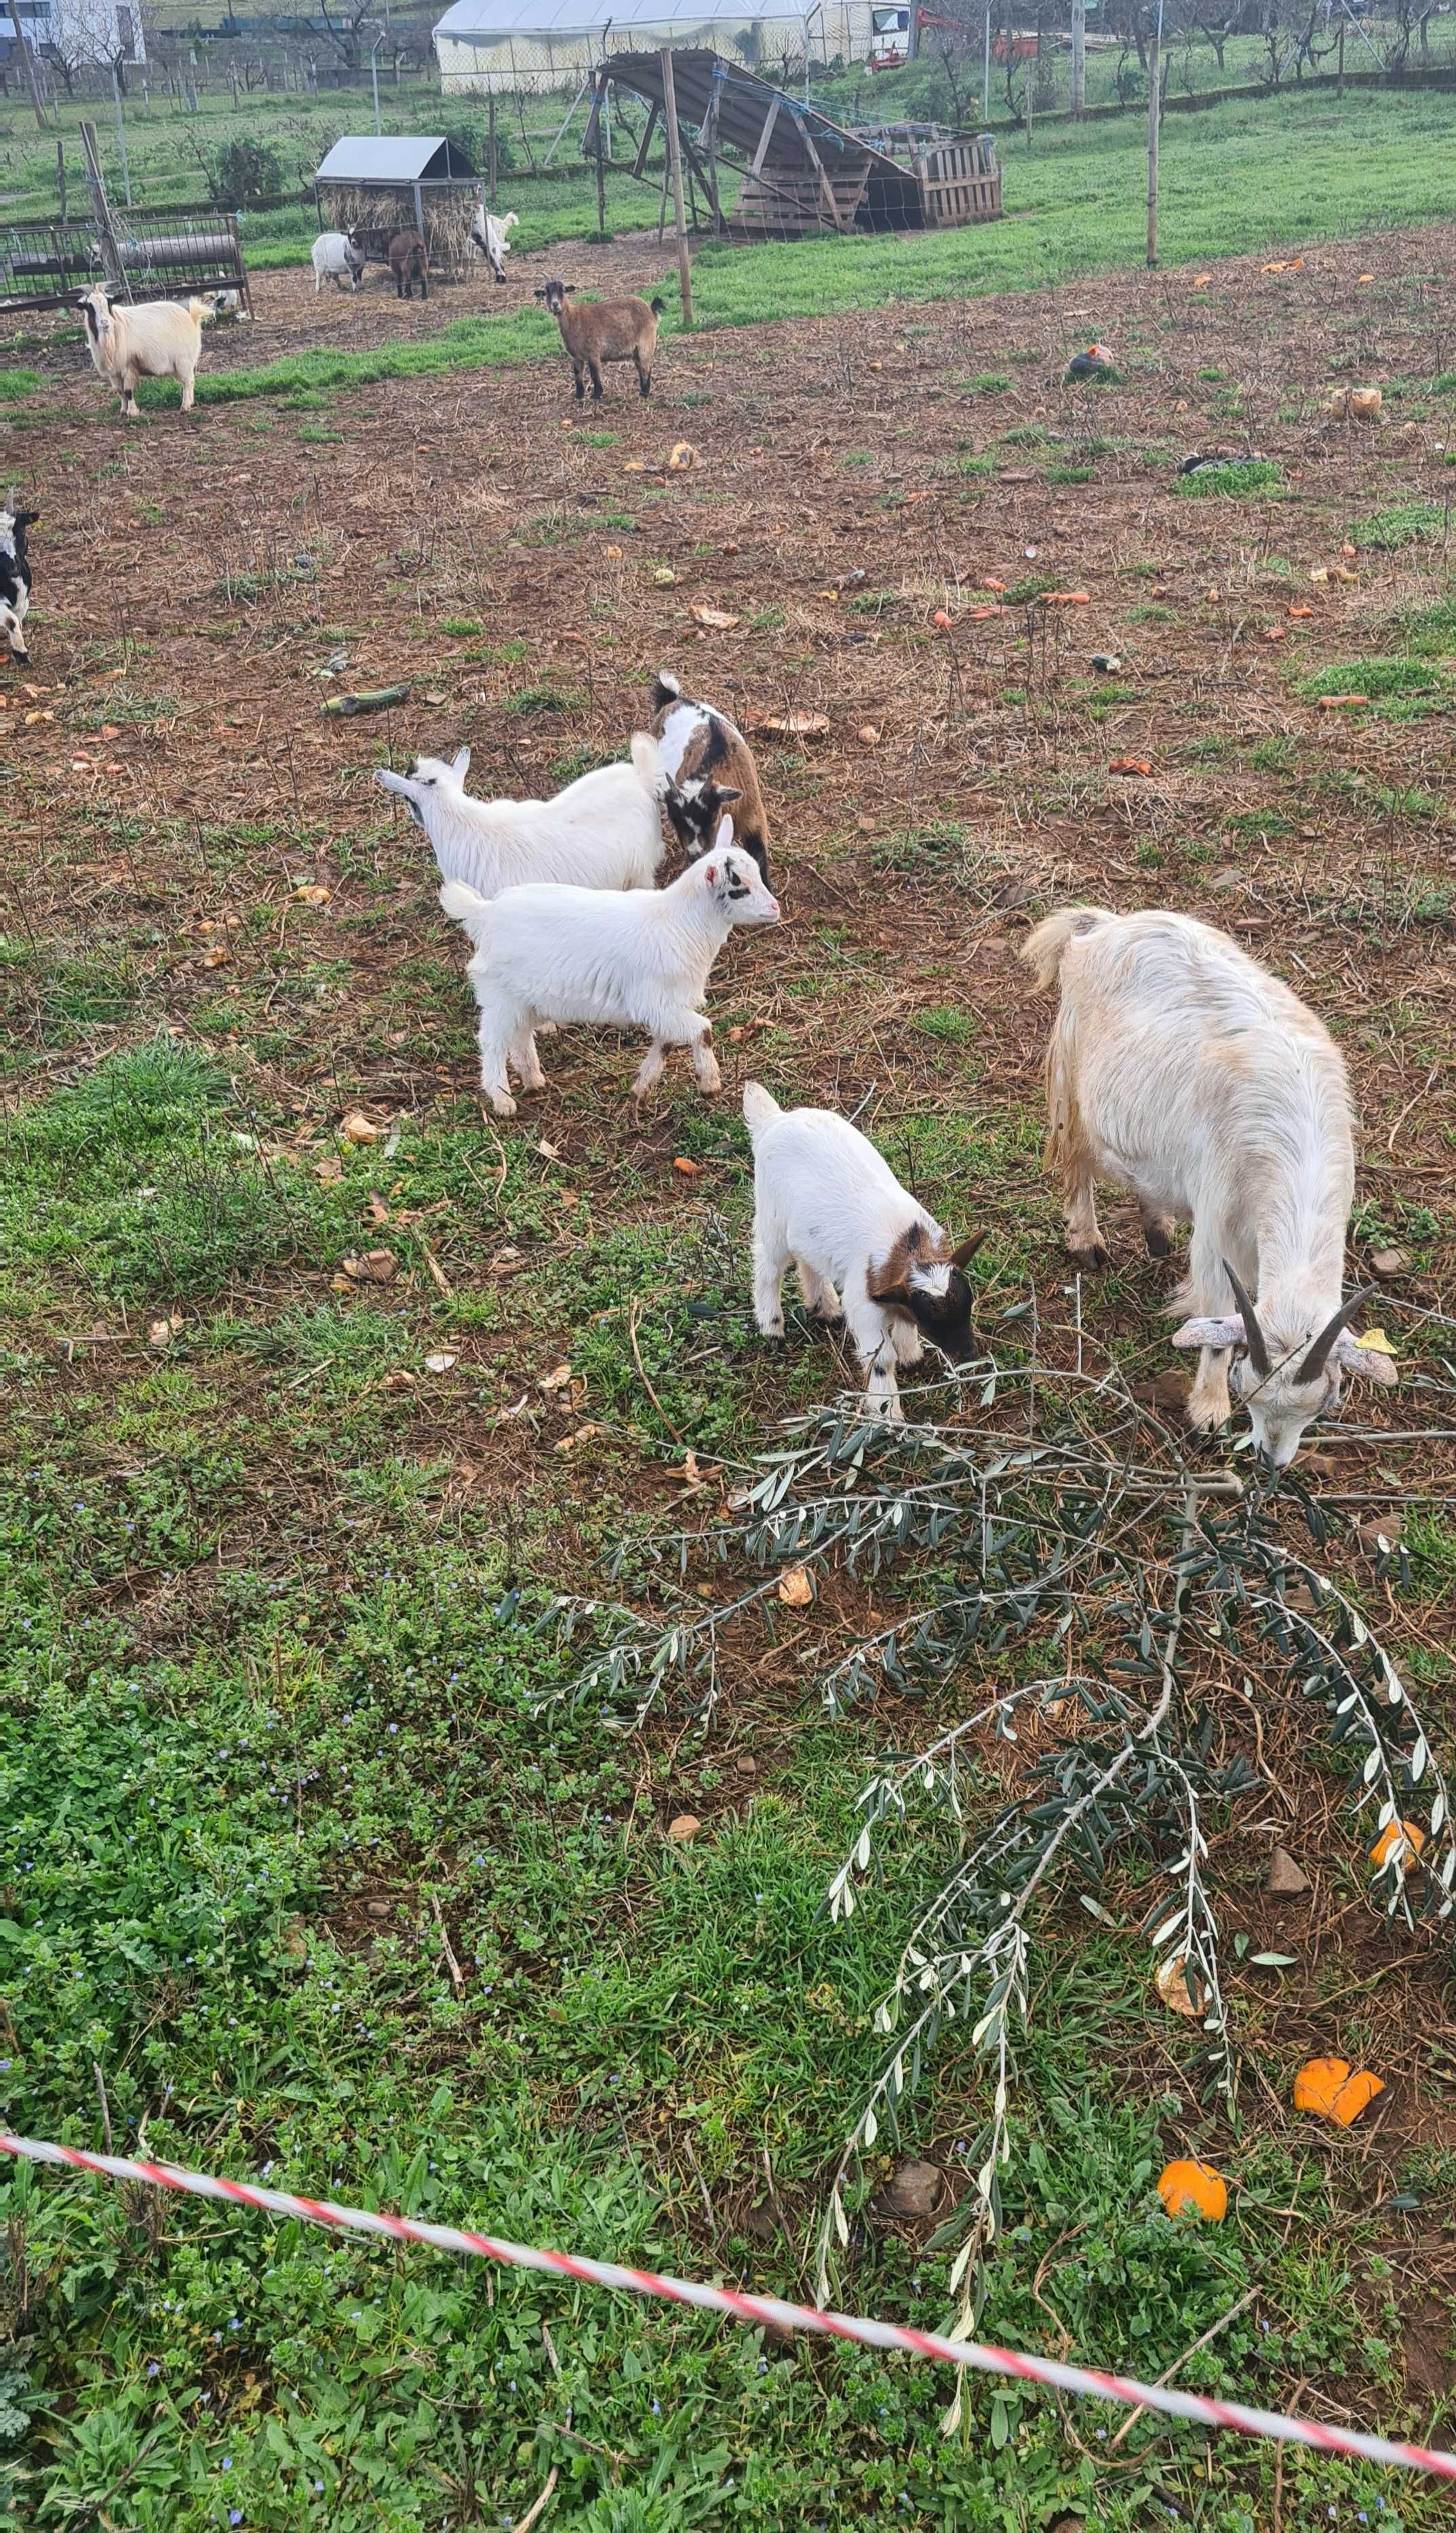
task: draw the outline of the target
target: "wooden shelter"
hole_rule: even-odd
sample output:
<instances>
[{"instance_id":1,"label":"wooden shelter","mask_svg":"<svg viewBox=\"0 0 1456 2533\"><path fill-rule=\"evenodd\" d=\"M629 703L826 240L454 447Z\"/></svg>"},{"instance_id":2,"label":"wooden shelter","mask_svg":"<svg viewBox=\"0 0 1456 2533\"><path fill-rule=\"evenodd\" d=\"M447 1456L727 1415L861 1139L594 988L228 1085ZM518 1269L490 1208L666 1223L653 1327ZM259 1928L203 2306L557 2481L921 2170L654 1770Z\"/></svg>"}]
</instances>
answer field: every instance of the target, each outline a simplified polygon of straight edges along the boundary
<instances>
[{"instance_id":1,"label":"wooden shelter","mask_svg":"<svg viewBox=\"0 0 1456 2533\"><path fill-rule=\"evenodd\" d=\"M312 185L320 228L354 230L370 261L386 262L390 236L412 227L426 238L432 270L457 274L469 265L468 233L482 182L460 145L442 136L342 136L317 169Z\"/></svg>"},{"instance_id":2,"label":"wooden shelter","mask_svg":"<svg viewBox=\"0 0 1456 2533\"><path fill-rule=\"evenodd\" d=\"M641 175L655 135L670 117L664 65L670 57L677 131L690 191L701 196L713 232L744 241L821 231L912 230L996 218L1001 214L1001 178L991 136L959 136L934 144L913 144L903 157L832 120L817 108L706 48L631 54L612 56L600 71L583 147L588 156L598 151L603 95L610 85L645 100L650 113L631 172ZM724 207L725 156L744 168L735 205Z\"/></svg>"}]
</instances>

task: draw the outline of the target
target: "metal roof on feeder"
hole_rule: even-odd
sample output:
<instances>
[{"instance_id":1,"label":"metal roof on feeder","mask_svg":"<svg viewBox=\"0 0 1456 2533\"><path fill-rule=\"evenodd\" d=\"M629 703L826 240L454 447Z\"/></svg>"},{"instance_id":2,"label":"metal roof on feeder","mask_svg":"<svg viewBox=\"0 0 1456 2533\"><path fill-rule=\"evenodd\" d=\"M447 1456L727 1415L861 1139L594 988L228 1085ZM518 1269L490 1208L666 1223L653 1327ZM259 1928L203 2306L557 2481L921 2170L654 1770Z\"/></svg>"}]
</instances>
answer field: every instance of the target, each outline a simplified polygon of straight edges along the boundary
<instances>
[{"instance_id":1,"label":"metal roof on feeder","mask_svg":"<svg viewBox=\"0 0 1456 2533\"><path fill-rule=\"evenodd\" d=\"M470 180L478 173L465 152L454 143L441 136L344 136L335 144L316 172L314 184L360 185L388 185Z\"/></svg>"}]
</instances>

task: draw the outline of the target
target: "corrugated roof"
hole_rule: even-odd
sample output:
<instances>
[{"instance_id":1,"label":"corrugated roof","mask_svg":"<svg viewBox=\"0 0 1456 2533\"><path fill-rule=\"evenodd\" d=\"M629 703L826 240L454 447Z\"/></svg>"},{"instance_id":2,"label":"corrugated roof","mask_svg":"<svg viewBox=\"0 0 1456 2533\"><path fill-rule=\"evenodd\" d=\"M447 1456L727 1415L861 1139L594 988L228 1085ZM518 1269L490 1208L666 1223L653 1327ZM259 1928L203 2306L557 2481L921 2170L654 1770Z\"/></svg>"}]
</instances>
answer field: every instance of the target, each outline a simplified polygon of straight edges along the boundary
<instances>
[{"instance_id":1,"label":"corrugated roof","mask_svg":"<svg viewBox=\"0 0 1456 2533\"><path fill-rule=\"evenodd\" d=\"M347 183L412 183L428 176L468 176L474 173L463 153L440 136L342 136L317 170L315 182Z\"/></svg>"},{"instance_id":2,"label":"corrugated roof","mask_svg":"<svg viewBox=\"0 0 1456 2533\"><path fill-rule=\"evenodd\" d=\"M803 23L808 12L807 0L747 0L746 6L674 10L670 0L456 0L434 29L435 36L487 43L515 35L559 37L607 35L616 40L645 28L685 38L709 36L715 28L742 29L747 23Z\"/></svg>"}]
</instances>

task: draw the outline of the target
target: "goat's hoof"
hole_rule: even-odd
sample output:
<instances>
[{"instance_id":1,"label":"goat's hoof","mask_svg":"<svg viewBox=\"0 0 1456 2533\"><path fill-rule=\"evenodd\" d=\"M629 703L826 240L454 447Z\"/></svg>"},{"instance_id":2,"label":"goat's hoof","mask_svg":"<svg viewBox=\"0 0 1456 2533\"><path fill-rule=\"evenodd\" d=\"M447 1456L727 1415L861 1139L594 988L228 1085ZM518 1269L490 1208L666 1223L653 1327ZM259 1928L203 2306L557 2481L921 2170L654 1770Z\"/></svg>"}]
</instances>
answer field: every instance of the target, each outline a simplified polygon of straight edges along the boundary
<instances>
[{"instance_id":1,"label":"goat's hoof","mask_svg":"<svg viewBox=\"0 0 1456 2533\"><path fill-rule=\"evenodd\" d=\"M816 1306L810 1310L809 1316L812 1324L827 1331L835 1331L843 1328L844 1325L844 1316L842 1310L832 1313L821 1310Z\"/></svg>"},{"instance_id":2,"label":"goat's hoof","mask_svg":"<svg viewBox=\"0 0 1456 2533\"><path fill-rule=\"evenodd\" d=\"M1068 1243L1068 1255L1076 1266L1087 1271L1098 1271L1107 1269L1112 1264L1111 1254L1100 1242L1082 1248Z\"/></svg>"},{"instance_id":3,"label":"goat's hoof","mask_svg":"<svg viewBox=\"0 0 1456 2533\"><path fill-rule=\"evenodd\" d=\"M506 1119L515 1117L517 1111L517 1101L507 1093L490 1093L493 1112L496 1117Z\"/></svg>"},{"instance_id":4,"label":"goat's hoof","mask_svg":"<svg viewBox=\"0 0 1456 2533\"><path fill-rule=\"evenodd\" d=\"M1158 1261L1166 1260L1172 1253L1172 1240L1167 1227L1159 1222L1146 1222L1143 1227L1146 1251L1149 1257Z\"/></svg>"},{"instance_id":5,"label":"goat's hoof","mask_svg":"<svg viewBox=\"0 0 1456 2533\"><path fill-rule=\"evenodd\" d=\"M758 1322L759 1332L764 1339L771 1341L783 1340L786 1332L782 1315L777 1321L770 1323Z\"/></svg>"}]
</instances>

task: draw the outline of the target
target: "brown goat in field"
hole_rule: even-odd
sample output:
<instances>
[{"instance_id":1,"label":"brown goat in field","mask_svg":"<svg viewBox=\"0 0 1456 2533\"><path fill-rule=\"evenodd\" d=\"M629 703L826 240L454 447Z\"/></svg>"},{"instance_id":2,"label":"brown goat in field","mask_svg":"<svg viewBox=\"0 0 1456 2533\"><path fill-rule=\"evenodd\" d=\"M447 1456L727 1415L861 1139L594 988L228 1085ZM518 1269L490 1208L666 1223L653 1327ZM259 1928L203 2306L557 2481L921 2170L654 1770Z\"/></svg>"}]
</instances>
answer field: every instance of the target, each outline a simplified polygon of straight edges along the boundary
<instances>
[{"instance_id":1,"label":"brown goat in field","mask_svg":"<svg viewBox=\"0 0 1456 2533\"><path fill-rule=\"evenodd\" d=\"M576 399L584 399L583 372L590 372L594 401L603 398L602 365L630 360L635 364L641 396L649 396L659 317L664 313L664 302L657 297L650 303L636 297L590 301L571 308L566 303L575 286L554 278L534 293L555 320L572 365Z\"/></svg>"},{"instance_id":2,"label":"brown goat in field","mask_svg":"<svg viewBox=\"0 0 1456 2533\"><path fill-rule=\"evenodd\" d=\"M428 252L425 239L416 231L399 231L391 238L388 247L388 261L394 279L397 297L407 299L411 298L413 281L418 277L422 298L428 300Z\"/></svg>"}]
</instances>

